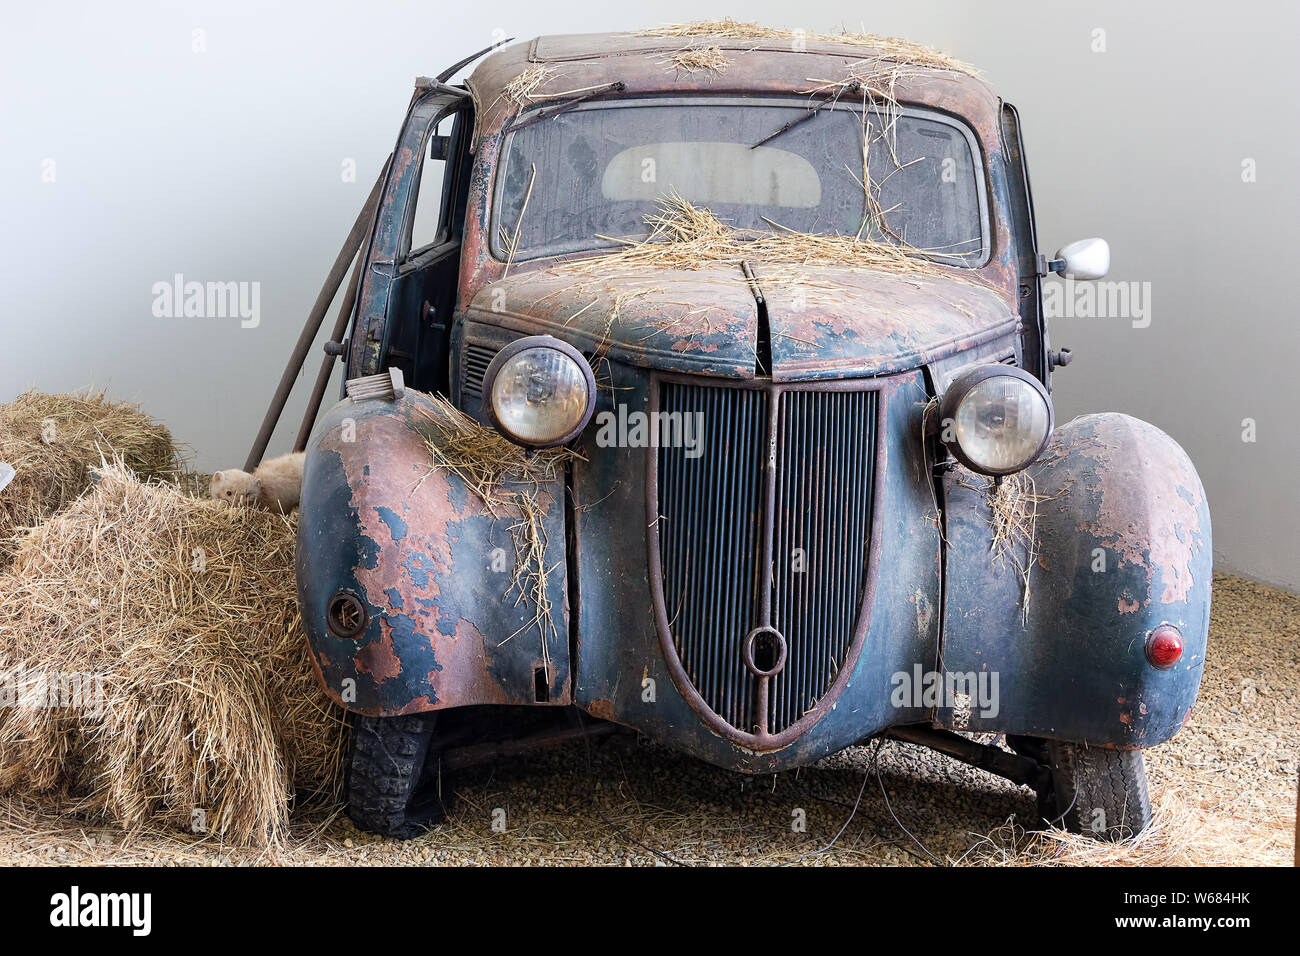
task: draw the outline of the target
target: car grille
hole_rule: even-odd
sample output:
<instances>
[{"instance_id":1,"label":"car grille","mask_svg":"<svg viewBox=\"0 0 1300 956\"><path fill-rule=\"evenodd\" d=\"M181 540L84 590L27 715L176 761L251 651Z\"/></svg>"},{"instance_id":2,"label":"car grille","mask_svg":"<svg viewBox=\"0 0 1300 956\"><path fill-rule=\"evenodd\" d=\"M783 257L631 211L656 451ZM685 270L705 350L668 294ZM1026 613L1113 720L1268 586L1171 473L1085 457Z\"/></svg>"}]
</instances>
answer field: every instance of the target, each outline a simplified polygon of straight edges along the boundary
<instances>
[{"instance_id":1,"label":"car grille","mask_svg":"<svg viewBox=\"0 0 1300 956\"><path fill-rule=\"evenodd\" d=\"M745 734L776 735L793 725L827 693L853 649L866 584L873 511L878 394L875 390L803 389L796 387L743 388L664 381L659 386L659 411L703 415L703 454L692 459L684 446L660 448L657 461L658 527L663 602L673 647L688 680L711 711L731 727ZM744 664L741 648L747 634L761 624L774 627L785 637L786 663L773 677L759 678ZM771 566L770 588L764 601L764 566ZM765 716L758 688L767 681Z\"/></svg>"}]
</instances>

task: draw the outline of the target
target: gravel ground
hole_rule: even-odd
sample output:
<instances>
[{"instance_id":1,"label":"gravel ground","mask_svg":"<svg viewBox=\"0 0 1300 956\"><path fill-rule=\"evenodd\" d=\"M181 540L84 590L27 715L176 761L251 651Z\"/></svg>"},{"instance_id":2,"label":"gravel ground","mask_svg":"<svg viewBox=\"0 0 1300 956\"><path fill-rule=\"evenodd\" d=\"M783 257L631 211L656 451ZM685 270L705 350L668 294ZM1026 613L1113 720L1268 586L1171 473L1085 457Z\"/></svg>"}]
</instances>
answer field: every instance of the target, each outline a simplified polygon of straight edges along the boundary
<instances>
[{"instance_id":1,"label":"gravel ground","mask_svg":"<svg viewBox=\"0 0 1300 956\"><path fill-rule=\"evenodd\" d=\"M632 738L605 738L465 772L457 784L458 803L447 823L419 839L400 844L357 832L339 811L301 816L289 845L265 851L238 850L166 833L132 834L69 819L13 797L0 801L0 864L138 864L433 865L696 864L903 865L1076 863L1093 864L1290 864L1293 856L1300 725L1300 596L1227 576L1217 576L1210 646L1200 701L1190 723L1176 738L1146 754L1157 821L1136 847L1102 847L1077 838L1028 834L1035 803L1031 792L938 754L895 741L852 748L798 772L763 778L744 778Z\"/></svg>"}]
</instances>

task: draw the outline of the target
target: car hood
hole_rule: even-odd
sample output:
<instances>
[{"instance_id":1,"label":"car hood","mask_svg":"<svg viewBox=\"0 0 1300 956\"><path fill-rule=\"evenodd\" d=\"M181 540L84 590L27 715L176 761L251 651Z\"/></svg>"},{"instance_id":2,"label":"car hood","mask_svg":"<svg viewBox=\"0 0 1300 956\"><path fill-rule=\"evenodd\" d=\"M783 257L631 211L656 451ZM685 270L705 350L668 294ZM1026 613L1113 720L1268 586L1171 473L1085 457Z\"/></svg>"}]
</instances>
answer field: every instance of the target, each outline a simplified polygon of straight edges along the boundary
<instances>
[{"instance_id":1,"label":"car hood","mask_svg":"<svg viewBox=\"0 0 1300 956\"><path fill-rule=\"evenodd\" d=\"M522 272L485 285L469 303L466 317L527 334L553 334L589 354L598 352L625 363L667 371L739 378L754 377L760 349L760 308L766 313L774 381L833 379L877 375L916 367L1015 331L1019 319L1005 294L980 283L978 273L931 276L898 276L865 269L798 265L798 283L789 281L791 267L755 263L753 284L735 267L592 275L545 268Z\"/></svg>"}]
</instances>

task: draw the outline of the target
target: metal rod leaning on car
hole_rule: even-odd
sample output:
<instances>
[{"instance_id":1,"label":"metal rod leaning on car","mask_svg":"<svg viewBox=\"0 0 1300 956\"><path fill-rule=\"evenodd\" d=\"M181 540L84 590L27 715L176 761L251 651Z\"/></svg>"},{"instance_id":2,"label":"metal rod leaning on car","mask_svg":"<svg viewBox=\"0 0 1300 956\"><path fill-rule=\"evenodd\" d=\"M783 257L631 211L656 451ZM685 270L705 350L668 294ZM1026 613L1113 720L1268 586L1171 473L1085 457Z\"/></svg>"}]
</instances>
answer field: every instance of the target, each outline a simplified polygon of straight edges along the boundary
<instances>
[{"instance_id":1,"label":"metal rod leaning on car","mask_svg":"<svg viewBox=\"0 0 1300 956\"><path fill-rule=\"evenodd\" d=\"M293 447L294 452L304 451L332 373L335 361L342 353L342 338L347 327L356 299L363 258L358 255L336 319L336 324L325 346L326 353L316 377Z\"/></svg>"},{"instance_id":2,"label":"metal rod leaning on car","mask_svg":"<svg viewBox=\"0 0 1300 956\"><path fill-rule=\"evenodd\" d=\"M364 259L359 251L355 257L355 264L329 340L325 347L326 355L319 370L292 450L296 452L305 450L331 376L336 358L343 353L341 347L335 352L330 346L341 346L355 306ZM386 162L380 176L381 181L387 172L390 163ZM373 228L374 218L372 214L367 230Z\"/></svg>"},{"instance_id":3,"label":"metal rod leaning on car","mask_svg":"<svg viewBox=\"0 0 1300 956\"><path fill-rule=\"evenodd\" d=\"M376 208L391 158L390 154L332 267L305 323L266 413L244 466L247 471L253 471L261 461L274 430L279 421L291 390L330 305L354 256L360 248Z\"/></svg>"}]
</instances>

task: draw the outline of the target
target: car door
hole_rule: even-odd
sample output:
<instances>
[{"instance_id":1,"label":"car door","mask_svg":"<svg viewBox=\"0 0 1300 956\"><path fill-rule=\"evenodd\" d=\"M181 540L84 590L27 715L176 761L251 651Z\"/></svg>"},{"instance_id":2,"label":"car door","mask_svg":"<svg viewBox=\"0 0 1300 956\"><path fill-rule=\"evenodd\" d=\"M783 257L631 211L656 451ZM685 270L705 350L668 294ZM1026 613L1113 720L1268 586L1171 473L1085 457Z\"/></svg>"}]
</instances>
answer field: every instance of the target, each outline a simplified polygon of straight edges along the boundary
<instances>
[{"instance_id":1,"label":"car door","mask_svg":"<svg viewBox=\"0 0 1300 956\"><path fill-rule=\"evenodd\" d=\"M406 118L388 174L367 254L353 325L349 355L348 378L370 375L391 367L399 368L411 386L424 391L447 391L447 351L451 312L455 305L470 159L469 141L473 123L472 102L463 90L439 85L424 94L417 93Z\"/></svg>"},{"instance_id":2,"label":"car door","mask_svg":"<svg viewBox=\"0 0 1300 956\"><path fill-rule=\"evenodd\" d=\"M1018 113L1013 105L1003 102L1001 117L1003 154L1006 161L1012 230L1019 275L1018 287L1023 334L1023 360L1026 370L1038 377L1050 390L1050 371L1048 335L1043 310L1041 284L1041 266L1038 253L1033 202Z\"/></svg>"}]
</instances>

